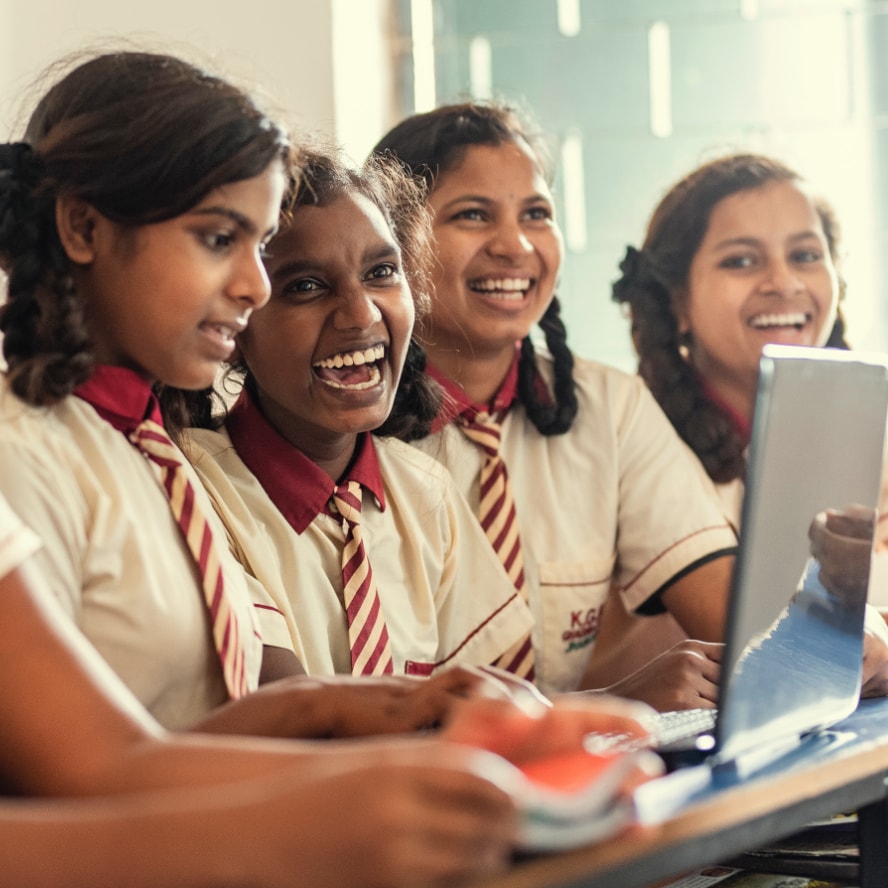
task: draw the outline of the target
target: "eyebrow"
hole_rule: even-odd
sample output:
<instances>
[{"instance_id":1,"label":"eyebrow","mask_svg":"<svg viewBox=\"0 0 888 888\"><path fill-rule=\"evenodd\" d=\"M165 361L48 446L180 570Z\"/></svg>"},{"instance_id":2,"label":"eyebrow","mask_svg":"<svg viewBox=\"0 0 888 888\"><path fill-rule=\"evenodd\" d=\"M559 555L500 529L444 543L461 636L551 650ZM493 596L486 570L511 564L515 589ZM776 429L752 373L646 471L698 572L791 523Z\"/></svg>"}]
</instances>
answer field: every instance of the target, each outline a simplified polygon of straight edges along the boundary
<instances>
[{"instance_id":1,"label":"eyebrow","mask_svg":"<svg viewBox=\"0 0 888 888\"><path fill-rule=\"evenodd\" d=\"M258 228L254 222L244 214L225 206L211 206L199 208L193 210L193 215L206 216L222 216L234 222L237 226L248 234L253 235L258 234ZM272 235L277 231L277 226L273 226L265 232L266 237Z\"/></svg>"},{"instance_id":2,"label":"eyebrow","mask_svg":"<svg viewBox=\"0 0 888 888\"><path fill-rule=\"evenodd\" d=\"M447 202L441 209L446 211L462 203L475 203L490 206L498 202L493 199L483 195L468 194L461 195ZM519 200L522 205L526 205L541 202L551 206L553 202L552 198L540 192L536 192L529 196Z\"/></svg>"},{"instance_id":3,"label":"eyebrow","mask_svg":"<svg viewBox=\"0 0 888 888\"><path fill-rule=\"evenodd\" d=\"M714 245L713 249L718 250L738 246L758 246L761 242L760 238L748 237L736 237L722 240ZM826 238L812 229L796 233L789 236L786 240L794 243L812 238L821 241Z\"/></svg>"},{"instance_id":4,"label":"eyebrow","mask_svg":"<svg viewBox=\"0 0 888 888\"><path fill-rule=\"evenodd\" d=\"M316 259L309 257L296 259L285 262L271 273L272 280L276 280L295 275L311 273L319 270L319 266L323 264ZM361 263L368 263L391 258L402 260L401 249L395 244L383 244L378 247L367 250L361 257ZM273 260L274 256L273 250L268 258Z\"/></svg>"}]
</instances>

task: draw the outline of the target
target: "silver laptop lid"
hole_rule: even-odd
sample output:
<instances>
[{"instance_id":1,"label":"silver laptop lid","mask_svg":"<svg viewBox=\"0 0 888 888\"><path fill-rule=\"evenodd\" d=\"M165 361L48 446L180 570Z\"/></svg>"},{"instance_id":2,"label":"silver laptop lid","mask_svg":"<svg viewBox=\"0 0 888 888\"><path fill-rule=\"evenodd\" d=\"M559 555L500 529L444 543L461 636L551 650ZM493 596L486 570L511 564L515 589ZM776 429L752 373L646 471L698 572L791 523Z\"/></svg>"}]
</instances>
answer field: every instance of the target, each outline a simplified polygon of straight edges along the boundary
<instances>
[{"instance_id":1,"label":"silver laptop lid","mask_svg":"<svg viewBox=\"0 0 888 888\"><path fill-rule=\"evenodd\" d=\"M875 511L878 504L888 408L888 369L883 361L846 351L782 346L764 347L750 447L738 553L728 617L716 736L717 762L731 761L744 754L764 755L797 742L800 736L843 719L855 709L860 692L864 611L872 537L865 541L855 583L821 575L821 565L812 558L808 529L818 513L855 504Z\"/></svg>"}]
</instances>

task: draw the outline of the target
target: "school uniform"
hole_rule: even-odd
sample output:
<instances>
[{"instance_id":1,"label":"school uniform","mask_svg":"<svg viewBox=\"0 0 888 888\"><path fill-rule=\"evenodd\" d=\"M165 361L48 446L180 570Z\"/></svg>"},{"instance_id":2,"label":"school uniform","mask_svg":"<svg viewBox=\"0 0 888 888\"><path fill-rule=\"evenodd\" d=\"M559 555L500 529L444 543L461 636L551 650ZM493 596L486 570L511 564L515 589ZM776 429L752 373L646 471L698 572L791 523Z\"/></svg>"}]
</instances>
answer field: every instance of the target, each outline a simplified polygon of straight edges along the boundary
<instances>
[{"instance_id":1,"label":"school uniform","mask_svg":"<svg viewBox=\"0 0 888 888\"><path fill-rule=\"evenodd\" d=\"M12 510L4 498L0 494L0 578L5 577L19 567L40 548L39 538L30 529L26 527Z\"/></svg>"},{"instance_id":2,"label":"school uniform","mask_svg":"<svg viewBox=\"0 0 888 888\"><path fill-rule=\"evenodd\" d=\"M443 467L400 441L363 434L358 437L358 451L346 478L362 483L362 533L389 634L395 674L427 675L450 664L489 664L529 631L532 618ZM252 398L245 391L228 415L225 427L219 431L190 430L185 448L226 525L233 550L248 572L259 580L256 603L265 644L292 650L309 674L349 673L351 668L341 566L344 533L342 519L327 509L335 481L289 442L266 420Z\"/></svg>"},{"instance_id":3,"label":"school uniform","mask_svg":"<svg viewBox=\"0 0 888 888\"><path fill-rule=\"evenodd\" d=\"M477 515L482 452L462 433L455 419L467 406L504 414L500 447L516 503L530 607L533 613L537 684L548 693L575 690L581 677L597 633L599 611L612 586L629 611L663 611L659 596L677 577L706 561L736 551L736 538L711 491L703 482L691 456L640 378L577 356L574 371L579 410L567 434L541 436L517 401L517 351L516 360L491 405L471 405L457 384L430 370L446 389L451 401L432 435L414 444L445 464ZM537 361L541 377L551 386L552 360L542 353Z\"/></svg>"},{"instance_id":4,"label":"school uniform","mask_svg":"<svg viewBox=\"0 0 888 888\"><path fill-rule=\"evenodd\" d=\"M198 570L152 466L123 434L149 416L160 420L158 405L148 385L131 371L116 367L99 367L81 392L99 405L103 415L82 397L70 396L48 408L29 407L12 393L4 379L0 394L0 489L13 509L28 522L43 544L34 559L61 606L149 711L168 729L186 728L229 698L214 645ZM226 591L241 626L248 689L257 687L262 651L244 572L226 549L225 532L187 462L186 469L192 476L197 502L217 538Z\"/></svg>"}]
</instances>

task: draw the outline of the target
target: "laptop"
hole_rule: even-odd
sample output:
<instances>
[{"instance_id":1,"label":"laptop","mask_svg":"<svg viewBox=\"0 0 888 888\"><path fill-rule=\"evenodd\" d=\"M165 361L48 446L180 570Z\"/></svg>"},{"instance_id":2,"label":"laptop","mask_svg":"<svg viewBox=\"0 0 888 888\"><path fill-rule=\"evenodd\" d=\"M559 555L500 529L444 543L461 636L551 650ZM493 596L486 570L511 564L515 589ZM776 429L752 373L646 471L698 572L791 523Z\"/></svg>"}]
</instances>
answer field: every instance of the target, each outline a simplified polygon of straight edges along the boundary
<instances>
[{"instance_id":1,"label":"laptop","mask_svg":"<svg viewBox=\"0 0 888 888\"><path fill-rule=\"evenodd\" d=\"M740 776L761 768L855 711L861 687L864 613L888 414L888 362L843 350L771 345L764 347L753 421L738 551L730 596L714 730L658 747L670 770L702 761ZM808 531L814 517L828 508L839 510L853 504L873 517L861 545L850 546L848 570L826 574L812 554Z\"/></svg>"}]
</instances>

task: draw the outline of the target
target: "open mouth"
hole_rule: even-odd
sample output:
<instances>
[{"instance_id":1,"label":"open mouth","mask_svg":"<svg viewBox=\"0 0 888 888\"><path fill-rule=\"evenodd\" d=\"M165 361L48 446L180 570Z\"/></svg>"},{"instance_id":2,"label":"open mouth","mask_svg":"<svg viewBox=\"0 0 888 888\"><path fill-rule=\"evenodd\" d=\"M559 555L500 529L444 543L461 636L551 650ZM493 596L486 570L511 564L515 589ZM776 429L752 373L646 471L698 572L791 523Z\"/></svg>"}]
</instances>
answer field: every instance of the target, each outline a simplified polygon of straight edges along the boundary
<instances>
[{"instance_id":1,"label":"open mouth","mask_svg":"<svg viewBox=\"0 0 888 888\"><path fill-rule=\"evenodd\" d=\"M381 377L380 363L385 358L385 346L378 344L366 349L339 353L314 363L313 368L319 379L333 388L355 391L367 390L379 384Z\"/></svg>"},{"instance_id":2,"label":"open mouth","mask_svg":"<svg viewBox=\"0 0 888 888\"><path fill-rule=\"evenodd\" d=\"M490 298L506 301L519 301L524 298L535 280L531 278L490 278L486 279L478 279L467 282L469 289Z\"/></svg>"},{"instance_id":3,"label":"open mouth","mask_svg":"<svg viewBox=\"0 0 888 888\"><path fill-rule=\"evenodd\" d=\"M783 329L788 328L793 328L800 331L810 322L811 318L807 313L801 312L794 312L790 313L777 313L757 315L749 320L749 325L755 329L764 330L779 328Z\"/></svg>"}]
</instances>

